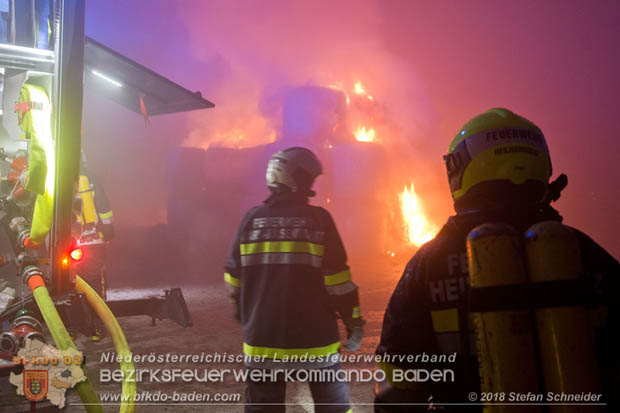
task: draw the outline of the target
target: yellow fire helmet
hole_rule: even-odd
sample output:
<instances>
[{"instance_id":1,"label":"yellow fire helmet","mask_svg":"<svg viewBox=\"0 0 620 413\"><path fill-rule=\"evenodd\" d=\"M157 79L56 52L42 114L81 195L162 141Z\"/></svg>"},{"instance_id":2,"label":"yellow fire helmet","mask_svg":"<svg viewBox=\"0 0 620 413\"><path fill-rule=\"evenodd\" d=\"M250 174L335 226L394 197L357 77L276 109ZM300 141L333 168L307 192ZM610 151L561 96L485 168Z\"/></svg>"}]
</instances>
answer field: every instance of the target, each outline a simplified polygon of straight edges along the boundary
<instances>
[{"instance_id":1,"label":"yellow fire helmet","mask_svg":"<svg viewBox=\"0 0 620 413\"><path fill-rule=\"evenodd\" d=\"M479 208L481 203L497 201L512 201L516 199L526 202L540 202L544 196L552 170L548 147L542 131L532 122L504 108L493 108L467 122L459 131L450 144L448 153L444 158L451 191L457 211L463 209Z\"/></svg>"}]
</instances>

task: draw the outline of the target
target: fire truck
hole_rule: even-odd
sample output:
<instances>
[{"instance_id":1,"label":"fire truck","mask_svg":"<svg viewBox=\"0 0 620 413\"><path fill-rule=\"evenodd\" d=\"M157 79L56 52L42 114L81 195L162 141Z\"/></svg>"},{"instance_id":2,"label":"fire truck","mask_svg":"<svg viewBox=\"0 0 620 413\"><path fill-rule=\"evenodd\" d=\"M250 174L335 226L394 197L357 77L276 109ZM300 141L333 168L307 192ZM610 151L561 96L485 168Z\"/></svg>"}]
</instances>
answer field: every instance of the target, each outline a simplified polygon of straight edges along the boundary
<instances>
[{"instance_id":1,"label":"fire truck","mask_svg":"<svg viewBox=\"0 0 620 413\"><path fill-rule=\"evenodd\" d=\"M162 291L161 296L104 302L79 276L76 270L77 259L88 260L88 256L81 257L80 246L72 236L81 151L82 102L84 89L107 98L143 117L214 107L197 92L192 92L94 40L85 36L85 0L8 0L0 2L0 172L2 176L0 193L0 411L28 411L31 407L26 399L15 395L15 388L7 384L10 372L20 372L24 366L14 358L27 339L42 340L51 335L54 345L61 351L75 346L67 329L87 335L94 332L93 313L101 318L119 354L127 354L130 350L115 317L145 315L154 320L167 318L186 328L193 324L181 290L177 287ZM77 390L88 411L102 411L89 380L77 384ZM28 239L42 238L41 246L36 249L27 248ZM135 393L135 384L123 382L123 394ZM121 411L133 411L133 403L121 406Z\"/></svg>"}]
</instances>

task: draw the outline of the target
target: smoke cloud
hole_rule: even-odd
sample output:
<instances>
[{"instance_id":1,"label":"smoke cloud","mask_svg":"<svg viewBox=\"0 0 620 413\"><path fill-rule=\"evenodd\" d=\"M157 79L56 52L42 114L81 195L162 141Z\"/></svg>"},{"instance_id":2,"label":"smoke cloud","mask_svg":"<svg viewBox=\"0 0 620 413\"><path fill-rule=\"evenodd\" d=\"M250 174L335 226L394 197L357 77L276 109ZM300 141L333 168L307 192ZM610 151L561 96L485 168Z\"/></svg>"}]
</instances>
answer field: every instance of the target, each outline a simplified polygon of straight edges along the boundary
<instances>
[{"instance_id":1,"label":"smoke cloud","mask_svg":"<svg viewBox=\"0 0 620 413\"><path fill-rule=\"evenodd\" d=\"M188 28L191 52L199 61L207 63L204 70L209 71L208 62L218 62L224 69L218 70L219 76L204 87L218 104L217 116L191 116L191 133L186 145L206 147L211 144L239 146L250 146L271 141L280 132L282 102L290 88L305 85L336 86L349 93L354 93L354 83L361 81L368 93L381 103L408 136L420 138L432 119L432 109L412 66L387 50L382 33L386 23L378 2L339 1L287 2L202 2L198 7L179 8L180 20L184 21Z\"/></svg>"},{"instance_id":2,"label":"smoke cloud","mask_svg":"<svg viewBox=\"0 0 620 413\"><path fill-rule=\"evenodd\" d=\"M307 85L336 85L351 95L358 80L379 106L385 129L377 128L377 138L400 167L404 182L411 178L433 221L439 225L452 210L441 158L451 137L469 118L492 107L505 106L539 124L549 142L555 173L567 172L570 183L557 205L569 224L584 230L619 257L620 242L612 229L620 226L620 217L616 211L620 195L618 172L609 166L618 164L617 97L620 93L620 60L617 50L619 3L612 0L585 2L499 2L483 0L471 2L375 1L178 1L123 2L114 0L88 2L88 34L214 101L217 108L154 121L148 139L170 142L158 135L174 131L176 142L184 138L183 145L205 148L215 146L248 147L273 141L281 134L281 106L292 87ZM109 30L112 19L117 22L116 30Z\"/></svg>"}]
</instances>

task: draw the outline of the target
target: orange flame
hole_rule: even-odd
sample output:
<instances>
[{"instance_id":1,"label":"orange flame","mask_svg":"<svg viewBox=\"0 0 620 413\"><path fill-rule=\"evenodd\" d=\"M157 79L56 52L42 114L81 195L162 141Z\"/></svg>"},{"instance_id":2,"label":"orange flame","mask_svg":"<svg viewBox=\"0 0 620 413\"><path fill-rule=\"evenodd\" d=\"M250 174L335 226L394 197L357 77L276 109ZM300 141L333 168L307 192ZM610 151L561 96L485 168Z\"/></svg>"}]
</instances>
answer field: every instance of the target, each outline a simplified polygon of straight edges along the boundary
<instances>
[{"instance_id":1,"label":"orange flame","mask_svg":"<svg viewBox=\"0 0 620 413\"><path fill-rule=\"evenodd\" d=\"M354 90L356 94L364 94L365 96L366 92L365 89L362 84L361 81L359 81L354 84Z\"/></svg>"},{"instance_id":2,"label":"orange flame","mask_svg":"<svg viewBox=\"0 0 620 413\"><path fill-rule=\"evenodd\" d=\"M354 133L354 135L357 141L362 142L371 142L375 141L376 134L374 129L372 128L367 128L364 126L360 125Z\"/></svg>"},{"instance_id":3,"label":"orange flame","mask_svg":"<svg viewBox=\"0 0 620 413\"><path fill-rule=\"evenodd\" d=\"M353 132L357 141L362 142L372 142L376 141L376 133L375 129L369 126L365 126L360 123L357 129ZM372 96L370 96L361 82L362 81L357 81L354 85L354 93L357 95L364 96L370 100L373 100ZM369 120L374 120L371 114L361 112L357 114L358 118L361 114L363 118L369 118ZM368 123L368 119L362 120L364 123Z\"/></svg>"},{"instance_id":4,"label":"orange flame","mask_svg":"<svg viewBox=\"0 0 620 413\"><path fill-rule=\"evenodd\" d=\"M338 84L332 84L328 85L329 88L340 91L345 95L347 105L350 105L350 98L348 94L344 88L340 83L336 83Z\"/></svg>"},{"instance_id":5,"label":"orange flame","mask_svg":"<svg viewBox=\"0 0 620 413\"><path fill-rule=\"evenodd\" d=\"M368 94L361 82L362 81L359 81L354 84L354 92L359 95L365 95L370 101L374 100L373 97Z\"/></svg>"},{"instance_id":6,"label":"orange flame","mask_svg":"<svg viewBox=\"0 0 620 413\"><path fill-rule=\"evenodd\" d=\"M411 183L409 187L405 186L403 191L399 195L401 211L405 224L405 237L408 242L416 246L420 246L433 238L437 231L437 227L430 223L423 212L420 202L415 191L413 183Z\"/></svg>"}]
</instances>

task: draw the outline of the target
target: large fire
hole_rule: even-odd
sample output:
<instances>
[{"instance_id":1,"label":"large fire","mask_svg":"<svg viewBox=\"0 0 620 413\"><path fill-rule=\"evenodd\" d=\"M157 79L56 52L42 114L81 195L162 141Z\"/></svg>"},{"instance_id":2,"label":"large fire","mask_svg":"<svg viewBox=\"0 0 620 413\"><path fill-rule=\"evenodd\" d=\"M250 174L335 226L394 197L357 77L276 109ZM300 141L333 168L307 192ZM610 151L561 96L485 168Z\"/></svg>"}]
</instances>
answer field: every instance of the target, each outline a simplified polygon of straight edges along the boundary
<instances>
[{"instance_id":1,"label":"large fire","mask_svg":"<svg viewBox=\"0 0 620 413\"><path fill-rule=\"evenodd\" d=\"M360 142L372 142L376 141L376 133L375 129L366 125L373 119L372 112L359 111L361 112L356 113L357 120L361 122L353 132L355 139ZM369 95L361 81L357 81L354 85L353 89L355 94L366 98L371 101L374 101L373 97ZM360 107L366 106L365 104Z\"/></svg>"},{"instance_id":2,"label":"large fire","mask_svg":"<svg viewBox=\"0 0 620 413\"><path fill-rule=\"evenodd\" d=\"M398 195L404 227L405 238L410 245L420 246L433 238L437 231L437 227L430 222L426 217L419 199L415 191L413 182L409 187L405 186L402 192ZM366 108L357 113L358 126L353 132L356 140L360 142L377 142L376 130L372 127L376 112L377 107L373 97L369 94L360 80L354 84L353 93L368 100L365 105L361 100L361 106L355 105L358 108ZM388 255L395 256L394 251L388 251Z\"/></svg>"},{"instance_id":3,"label":"large fire","mask_svg":"<svg viewBox=\"0 0 620 413\"><path fill-rule=\"evenodd\" d=\"M368 128L364 126L360 125L356 130L354 133L354 135L357 141L362 142L372 142L375 140L376 134L375 130L371 128Z\"/></svg>"},{"instance_id":4,"label":"large fire","mask_svg":"<svg viewBox=\"0 0 620 413\"><path fill-rule=\"evenodd\" d=\"M437 231L437 229L426 217L423 210L414 188L413 182L409 187L405 186L403 191L399 194L399 198L402 216L405 223L405 236L408 242L416 246L420 246L433 238Z\"/></svg>"},{"instance_id":5,"label":"large fire","mask_svg":"<svg viewBox=\"0 0 620 413\"><path fill-rule=\"evenodd\" d=\"M366 96L370 101L374 100L373 97L368 94L360 80L354 84L354 90L356 94Z\"/></svg>"},{"instance_id":6,"label":"large fire","mask_svg":"<svg viewBox=\"0 0 620 413\"><path fill-rule=\"evenodd\" d=\"M386 117L378 95L376 99L369 94L369 89L360 80L350 83L345 88L346 82L336 82L328 84L329 88L343 93L346 105L348 132L358 143L390 144L391 129L385 127L386 123ZM274 142L277 138L277 134L270 122L260 114L245 111L241 116L236 115L232 118L239 120L231 122L225 115L223 123L222 127L211 132L211 139L205 141L202 136L191 136L197 140L202 140L203 147L216 146L230 147L239 149ZM395 219L403 224L404 239L410 245L418 247L433 238L438 229L425 215L421 201L415 191L413 182L399 193L397 187L393 187L390 197L395 200L397 195L400 207L401 217ZM396 256L396 252L390 249L387 254L392 257ZM331 150L334 144L330 143L326 146ZM332 201L328 198L327 204Z\"/></svg>"}]
</instances>

